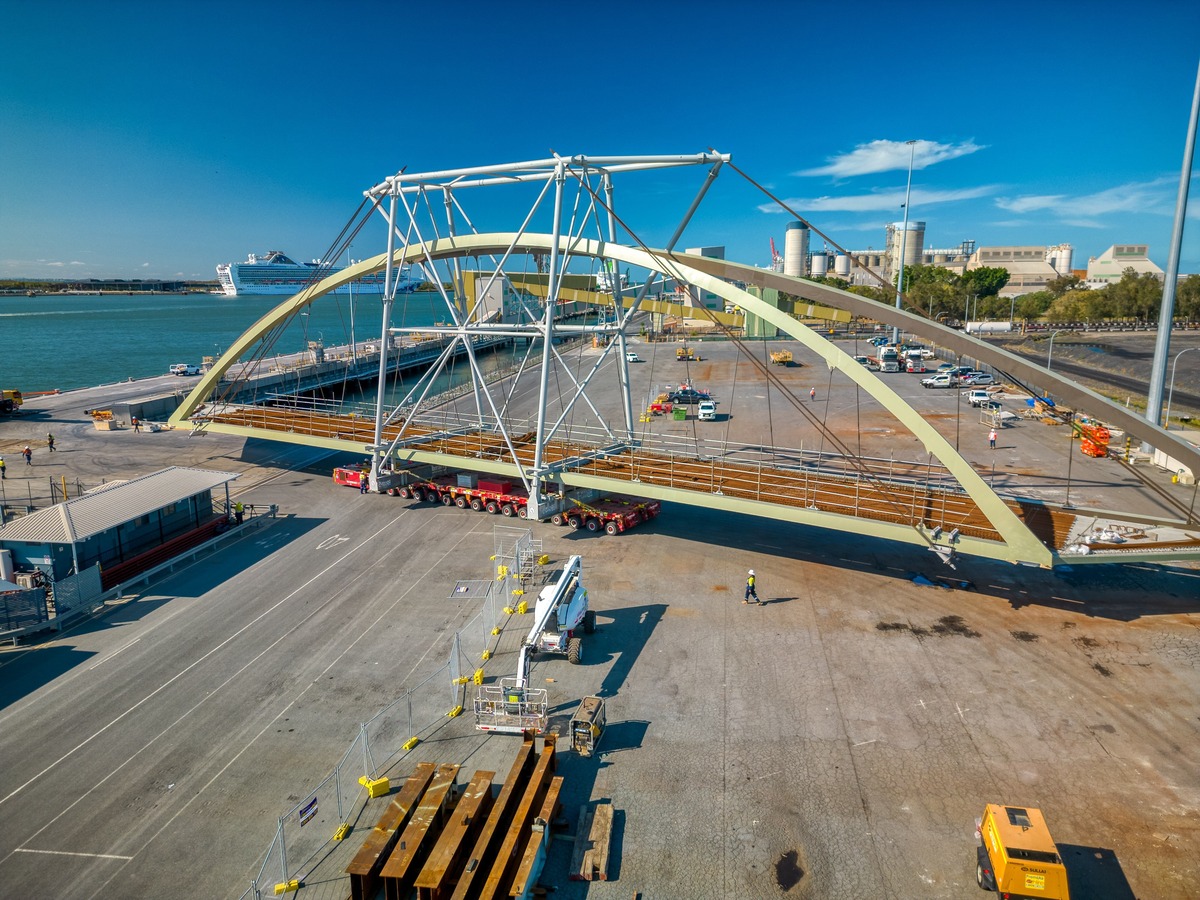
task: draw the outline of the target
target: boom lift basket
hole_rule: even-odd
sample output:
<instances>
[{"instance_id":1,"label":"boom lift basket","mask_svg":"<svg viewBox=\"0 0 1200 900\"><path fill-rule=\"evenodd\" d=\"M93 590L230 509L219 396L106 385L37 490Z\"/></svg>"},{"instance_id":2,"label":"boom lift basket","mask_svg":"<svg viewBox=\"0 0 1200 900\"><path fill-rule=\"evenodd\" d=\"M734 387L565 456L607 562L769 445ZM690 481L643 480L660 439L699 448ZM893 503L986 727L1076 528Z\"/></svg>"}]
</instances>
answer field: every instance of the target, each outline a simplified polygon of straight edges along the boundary
<instances>
[{"instance_id":1,"label":"boom lift basket","mask_svg":"<svg viewBox=\"0 0 1200 900\"><path fill-rule=\"evenodd\" d=\"M480 686L474 702L476 725L479 730L518 734L528 731L538 734L545 733L548 722L548 694L546 689L519 687L516 678L503 678L496 684Z\"/></svg>"}]
</instances>

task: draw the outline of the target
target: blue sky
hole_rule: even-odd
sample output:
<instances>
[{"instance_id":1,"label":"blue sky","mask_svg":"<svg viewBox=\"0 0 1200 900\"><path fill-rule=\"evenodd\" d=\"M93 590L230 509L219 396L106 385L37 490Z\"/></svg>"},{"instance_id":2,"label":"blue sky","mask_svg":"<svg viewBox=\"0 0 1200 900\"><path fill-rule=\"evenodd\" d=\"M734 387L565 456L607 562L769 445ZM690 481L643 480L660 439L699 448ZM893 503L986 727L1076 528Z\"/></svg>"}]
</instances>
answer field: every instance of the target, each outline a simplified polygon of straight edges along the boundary
<instances>
[{"instance_id":1,"label":"blue sky","mask_svg":"<svg viewBox=\"0 0 1200 900\"><path fill-rule=\"evenodd\" d=\"M910 218L927 222L926 246L1073 244L1076 269L1115 243L1148 243L1152 259L1165 268L1200 46L1200 3L1177 0L970 4L751 2L474 3L65 2L50 0L0 0L0 29L7 37L0 59L0 277L214 278L214 265L275 248L307 260L326 252L369 188L403 167L414 172L568 155L692 154L714 146L846 248L882 247L885 223L901 219L910 140L916 140ZM768 264L770 237L782 248L787 215L762 209L766 199L728 171L716 183L682 245L724 245L731 260ZM621 195L622 208L651 246L664 244L700 183L653 178ZM1180 271L1200 272L1200 178L1194 177ZM487 228L515 230L527 206L499 198L478 214ZM382 228L355 241L356 257L382 251Z\"/></svg>"}]
</instances>

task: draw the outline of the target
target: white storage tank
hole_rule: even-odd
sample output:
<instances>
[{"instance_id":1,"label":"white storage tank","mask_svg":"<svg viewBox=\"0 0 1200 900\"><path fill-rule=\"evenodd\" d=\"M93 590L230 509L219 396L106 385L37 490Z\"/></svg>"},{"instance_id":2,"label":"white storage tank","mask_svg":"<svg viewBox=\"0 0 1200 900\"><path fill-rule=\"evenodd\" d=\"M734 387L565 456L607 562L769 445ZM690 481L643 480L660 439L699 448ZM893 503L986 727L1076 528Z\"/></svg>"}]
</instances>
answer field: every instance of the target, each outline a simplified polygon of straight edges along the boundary
<instances>
[{"instance_id":1,"label":"white storage tank","mask_svg":"<svg viewBox=\"0 0 1200 900\"><path fill-rule=\"evenodd\" d=\"M1071 244L1062 244L1048 247L1046 251L1045 260L1061 276L1068 276L1072 274L1073 248Z\"/></svg>"},{"instance_id":2,"label":"white storage tank","mask_svg":"<svg viewBox=\"0 0 1200 900\"><path fill-rule=\"evenodd\" d=\"M787 224L785 232L784 263L783 273L790 276L801 277L807 274L805 264L808 258L810 228L798 221L794 221Z\"/></svg>"},{"instance_id":3,"label":"white storage tank","mask_svg":"<svg viewBox=\"0 0 1200 900\"><path fill-rule=\"evenodd\" d=\"M839 254L835 257L834 266L834 272L836 276L843 278L848 278L851 270L851 260L849 256L845 254Z\"/></svg>"},{"instance_id":4,"label":"white storage tank","mask_svg":"<svg viewBox=\"0 0 1200 900\"><path fill-rule=\"evenodd\" d=\"M811 275L814 277L822 277L826 275L828 270L828 258L826 254L822 252L812 254L810 265Z\"/></svg>"},{"instance_id":5,"label":"white storage tank","mask_svg":"<svg viewBox=\"0 0 1200 900\"><path fill-rule=\"evenodd\" d=\"M923 246L926 222L907 222L907 237L905 237L905 223L895 223L888 226L888 252L889 260L893 272L898 271L901 250L903 250L903 265L908 266L920 265L923 260Z\"/></svg>"}]
</instances>

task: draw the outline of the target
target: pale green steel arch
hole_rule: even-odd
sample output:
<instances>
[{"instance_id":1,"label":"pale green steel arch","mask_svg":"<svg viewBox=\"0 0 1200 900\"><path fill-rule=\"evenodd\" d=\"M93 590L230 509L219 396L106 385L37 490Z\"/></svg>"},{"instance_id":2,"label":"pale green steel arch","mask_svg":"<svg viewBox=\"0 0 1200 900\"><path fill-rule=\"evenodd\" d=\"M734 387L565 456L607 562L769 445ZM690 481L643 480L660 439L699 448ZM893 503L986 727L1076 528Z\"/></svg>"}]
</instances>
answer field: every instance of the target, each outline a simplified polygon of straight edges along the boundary
<instances>
[{"instance_id":1,"label":"pale green steel arch","mask_svg":"<svg viewBox=\"0 0 1200 900\"><path fill-rule=\"evenodd\" d=\"M794 319L752 295L692 265L702 257L661 253L593 240L560 238L560 252L586 257L605 258L673 275L750 311L820 355L831 369L839 370L896 416L923 444L928 452L946 467L1000 535L1013 562L1033 562L1050 567L1053 555L949 443L882 380L854 361L853 357ZM385 268L386 253L354 265L311 286L266 314L235 342L185 400L170 420L174 423L184 422L193 414L224 373L273 326L346 282ZM462 235L410 247L395 254L396 265L448 257L500 254L511 248L518 252L551 250L553 235L495 233Z\"/></svg>"}]
</instances>

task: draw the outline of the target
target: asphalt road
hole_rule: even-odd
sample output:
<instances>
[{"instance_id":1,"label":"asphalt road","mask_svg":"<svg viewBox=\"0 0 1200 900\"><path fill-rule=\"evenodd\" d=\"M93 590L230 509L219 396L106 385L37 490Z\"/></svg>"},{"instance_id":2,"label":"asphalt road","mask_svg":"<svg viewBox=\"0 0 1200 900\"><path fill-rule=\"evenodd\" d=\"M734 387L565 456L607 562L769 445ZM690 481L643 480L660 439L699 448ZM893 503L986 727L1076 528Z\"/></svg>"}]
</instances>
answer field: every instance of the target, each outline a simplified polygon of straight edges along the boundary
<instances>
[{"instance_id":1,"label":"asphalt road","mask_svg":"<svg viewBox=\"0 0 1200 900\"><path fill-rule=\"evenodd\" d=\"M1200 754L1194 732L1200 713L1200 572L1195 565L1098 566L1053 573L970 560L949 571L926 552L862 538L668 504L659 520L615 538L532 525L555 564L579 552L600 626L578 668L554 657L537 662L533 681L548 688L560 728L583 695L606 696L610 726L594 759L561 755L566 819L587 799L610 799L618 810L610 882L568 881L569 843L555 843L542 881L563 898L656 897L975 897L973 828L986 801L1040 806L1066 854L1077 896L1109 900L1191 897L1200 878ZM67 457L88 477L157 468L162 460L243 472L236 486L245 503L279 503L281 517L49 641L0 653L0 879L7 895L60 897L241 896L275 833L277 820L338 762L365 719L441 663L451 634L472 611L470 602L449 599L458 578L489 578L498 517L367 495L330 483L331 459L300 448L185 433L96 432L69 410L90 405L68 398L0 431L0 440L23 440L54 420ZM464 715L385 766L399 780L421 759L464 764L463 782L476 769L507 771L516 739L478 735ZM742 381L719 392L731 439L765 433L761 411L779 402ZM313 871L303 892L332 897L347 893L334 861ZM780 372L800 389L830 384L826 371L800 365ZM740 604L746 569L756 568L764 607ZM887 425L869 417L864 442L892 446ZM952 416L954 397L905 387ZM1054 428L1012 430L1055 449ZM647 365L639 384L659 384L665 367ZM691 373L699 387L724 376L715 368ZM838 388L824 401L861 411ZM511 672L512 653L502 653L489 671ZM700 423L670 422L683 441ZM792 447L811 439L800 429L787 436Z\"/></svg>"}]
</instances>

